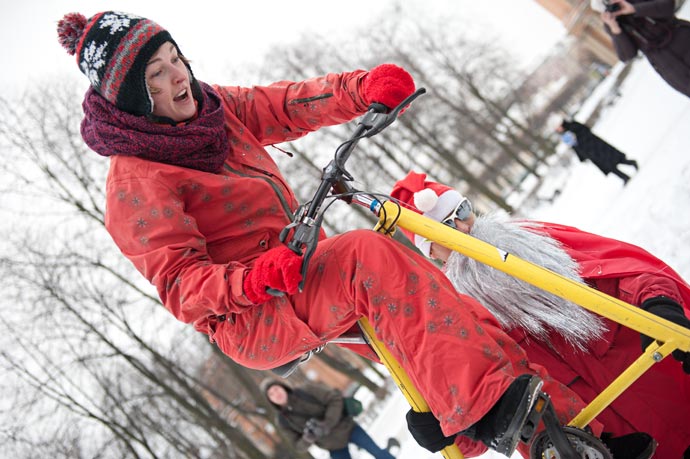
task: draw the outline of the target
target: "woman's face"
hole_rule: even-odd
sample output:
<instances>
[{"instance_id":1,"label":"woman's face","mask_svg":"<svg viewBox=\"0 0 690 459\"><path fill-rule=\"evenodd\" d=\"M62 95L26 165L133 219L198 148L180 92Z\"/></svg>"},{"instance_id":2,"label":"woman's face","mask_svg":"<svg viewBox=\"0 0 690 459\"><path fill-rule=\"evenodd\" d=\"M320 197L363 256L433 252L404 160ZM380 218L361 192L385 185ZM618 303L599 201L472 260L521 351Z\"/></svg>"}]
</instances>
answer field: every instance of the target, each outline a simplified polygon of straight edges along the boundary
<instances>
[{"instance_id":1,"label":"woman's face","mask_svg":"<svg viewBox=\"0 0 690 459\"><path fill-rule=\"evenodd\" d=\"M281 406L287 404L288 398L287 392L284 387L276 384L274 384L268 388L267 392L267 396L270 401L275 404Z\"/></svg>"},{"instance_id":2,"label":"woman's face","mask_svg":"<svg viewBox=\"0 0 690 459\"><path fill-rule=\"evenodd\" d=\"M166 117L178 122L184 121L192 118L196 115L197 106L191 91L190 74L185 64L178 54L177 49L171 42L165 42L156 52L148 62L145 70L146 82L153 99L153 114L157 116Z\"/></svg>"}]
</instances>

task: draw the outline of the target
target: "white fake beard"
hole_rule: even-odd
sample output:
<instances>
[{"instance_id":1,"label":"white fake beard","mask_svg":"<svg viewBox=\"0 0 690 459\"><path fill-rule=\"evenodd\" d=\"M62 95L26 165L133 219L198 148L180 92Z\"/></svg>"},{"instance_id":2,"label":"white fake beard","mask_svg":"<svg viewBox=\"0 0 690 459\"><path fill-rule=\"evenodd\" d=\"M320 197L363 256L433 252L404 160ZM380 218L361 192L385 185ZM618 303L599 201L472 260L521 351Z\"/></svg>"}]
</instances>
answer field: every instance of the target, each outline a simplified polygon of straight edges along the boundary
<instances>
[{"instance_id":1,"label":"white fake beard","mask_svg":"<svg viewBox=\"0 0 690 459\"><path fill-rule=\"evenodd\" d=\"M601 318L582 307L480 262L453 251L443 269L458 291L476 299L486 307L505 329L522 328L532 337L547 343L549 333L556 332L575 348L585 351L589 342L602 337L607 328ZM536 233L526 228L539 228L537 223L510 221L505 213L492 213L477 217L470 234L474 237L497 247L524 260L543 267L570 279L584 283L578 273L579 266L567 253L556 240L543 233Z\"/></svg>"}]
</instances>

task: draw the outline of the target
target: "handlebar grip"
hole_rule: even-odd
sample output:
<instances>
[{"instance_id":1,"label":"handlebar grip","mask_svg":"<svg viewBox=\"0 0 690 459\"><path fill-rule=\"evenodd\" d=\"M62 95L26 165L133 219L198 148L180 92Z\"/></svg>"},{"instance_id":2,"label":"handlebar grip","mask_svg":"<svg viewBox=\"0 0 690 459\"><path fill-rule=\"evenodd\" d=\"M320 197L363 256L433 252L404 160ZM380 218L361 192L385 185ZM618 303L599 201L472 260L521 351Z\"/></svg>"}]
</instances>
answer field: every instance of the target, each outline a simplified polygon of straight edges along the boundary
<instances>
[{"instance_id":1,"label":"handlebar grip","mask_svg":"<svg viewBox=\"0 0 690 459\"><path fill-rule=\"evenodd\" d=\"M387 113L393 109L394 108L390 108L383 104L378 102L374 102L369 105L368 110L369 112L382 113Z\"/></svg>"}]
</instances>

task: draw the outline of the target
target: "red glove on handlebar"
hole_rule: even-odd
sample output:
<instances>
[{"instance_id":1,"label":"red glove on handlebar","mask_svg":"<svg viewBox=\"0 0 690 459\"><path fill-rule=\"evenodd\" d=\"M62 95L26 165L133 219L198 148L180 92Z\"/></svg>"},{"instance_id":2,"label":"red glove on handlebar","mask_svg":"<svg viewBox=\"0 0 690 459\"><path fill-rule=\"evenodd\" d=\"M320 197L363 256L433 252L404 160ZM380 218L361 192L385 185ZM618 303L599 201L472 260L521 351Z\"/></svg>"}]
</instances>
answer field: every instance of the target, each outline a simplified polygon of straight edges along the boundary
<instances>
[{"instance_id":1,"label":"red glove on handlebar","mask_svg":"<svg viewBox=\"0 0 690 459\"><path fill-rule=\"evenodd\" d=\"M407 71L400 67L393 64L382 64L370 70L363 80L363 91L362 96L366 104L369 105L375 102L380 103L391 109L395 108L407 97L415 91L415 85L412 77Z\"/></svg>"},{"instance_id":2,"label":"red glove on handlebar","mask_svg":"<svg viewBox=\"0 0 690 459\"><path fill-rule=\"evenodd\" d=\"M302 258L287 247L281 246L269 250L257 258L252 269L248 272L243 281L243 287L244 293L248 300L255 304L264 303L275 297L265 291L269 287L290 294L298 292L298 286L302 278L301 272Z\"/></svg>"}]
</instances>

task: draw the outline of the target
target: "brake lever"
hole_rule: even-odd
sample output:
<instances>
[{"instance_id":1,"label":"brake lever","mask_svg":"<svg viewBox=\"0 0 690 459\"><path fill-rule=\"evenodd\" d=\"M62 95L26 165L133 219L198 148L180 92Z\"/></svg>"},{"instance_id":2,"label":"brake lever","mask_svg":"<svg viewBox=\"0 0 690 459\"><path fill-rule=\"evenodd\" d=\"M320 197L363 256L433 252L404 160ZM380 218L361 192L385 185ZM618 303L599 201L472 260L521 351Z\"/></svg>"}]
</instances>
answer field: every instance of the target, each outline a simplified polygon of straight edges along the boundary
<instances>
[{"instance_id":1,"label":"brake lever","mask_svg":"<svg viewBox=\"0 0 690 459\"><path fill-rule=\"evenodd\" d=\"M279 234L279 239L281 242L285 242L290 231L291 230L296 227L299 226L302 221L304 216L306 215L307 209L305 205L300 205L295 213L294 217L292 222L284 227ZM292 250L299 255L301 255L301 251L298 247L298 250Z\"/></svg>"}]
</instances>

